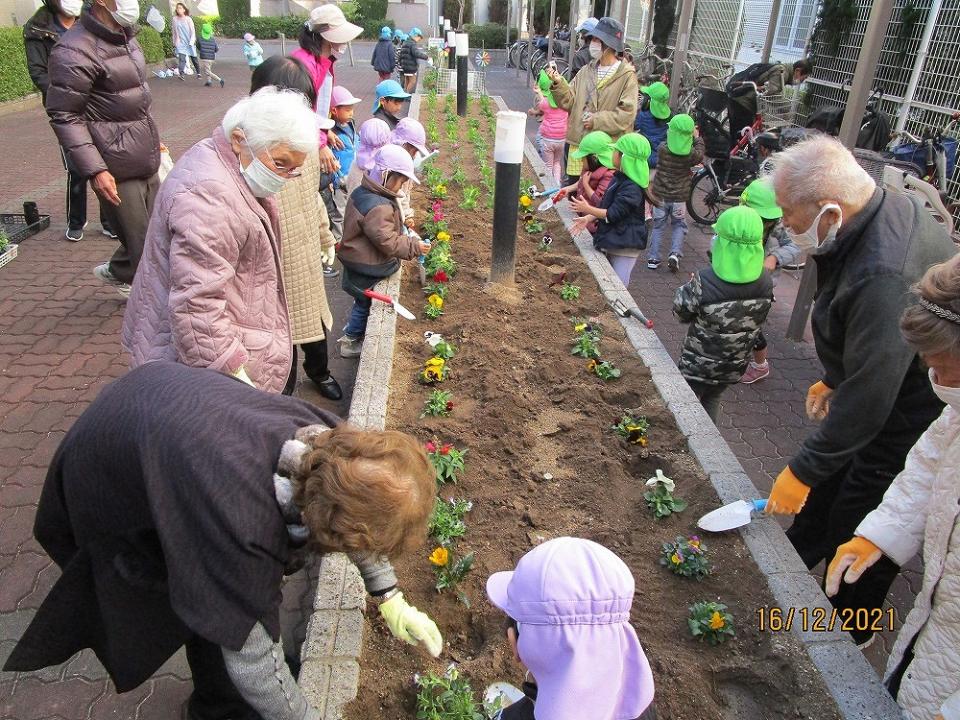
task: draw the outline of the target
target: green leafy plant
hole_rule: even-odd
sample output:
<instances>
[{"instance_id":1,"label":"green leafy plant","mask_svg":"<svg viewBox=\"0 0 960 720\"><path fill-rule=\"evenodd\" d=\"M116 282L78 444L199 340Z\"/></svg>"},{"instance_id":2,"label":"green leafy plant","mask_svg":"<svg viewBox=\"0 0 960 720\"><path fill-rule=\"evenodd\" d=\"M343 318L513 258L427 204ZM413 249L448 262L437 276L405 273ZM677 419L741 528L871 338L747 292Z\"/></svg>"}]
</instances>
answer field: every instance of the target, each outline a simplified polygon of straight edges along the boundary
<instances>
[{"instance_id":1,"label":"green leafy plant","mask_svg":"<svg viewBox=\"0 0 960 720\"><path fill-rule=\"evenodd\" d=\"M480 190L477 186L469 185L463 188L463 200L459 206L461 209L468 210L474 210L480 195Z\"/></svg>"},{"instance_id":2,"label":"green leafy plant","mask_svg":"<svg viewBox=\"0 0 960 720\"><path fill-rule=\"evenodd\" d=\"M693 636L698 639L705 640L711 645L717 645L736 635L733 622L734 618L727 610L727 605L717 602L700 601L689 607L688 626Z\"/></svg>"},{"instance_id":3,"label":"green leafy plant","mask_svg":"<svg viewBox=\"0 0 960 720\"><path fill-rule=\"evenodd\" d=\"M580 287L564 281L560 290L560 297L565 301L575 300L579 299L581 293L581 289Z\"/></svg>"},{"instance_id":4,"label":"green leafy plant","mask_svg":"<svg viewBox=\"0 0 960 720\"><path fill-rule=\"evenodd\" d=\"M427 442L425 447L429 459L435 470L437 484L453 483L455 484L465 471L465 457L467 450L458 450L451 444L438 445L435 441Z\"/></svg>"},{"instance_id":5,"label":"green leafy plant","mask_svg":"<svg viewBox=\"0 0 960 720\"><path fill-rule=\"evenodd\" d=\"M431 283L424 286L423 290L426 295L436 294L443 299L446 299L448 288L445 283Z\"/></svg>"},{"instance_id":6,"label":"green leafy plant","mask_svg":"<svg viewBox=\"0 0 960 720\"><path fill-rule=\"evenodd\" d=\"M467 179L466 174L462 166L457 166L452 174L451 178L453 182L462 187L466 185Z\"/></svg>"},{"instance_id":7,"label":"green leafy plant","mask_svg":"<svg viewBox=\"0 0 960 720\"><path fill-rule=\"evenodd\" d=\"M6 251L10 244L8 236L4 230L0 229L0 254Z\"/></svg>"},{"instance_id":8,"label":"green leafy plant","mask_svg":"<svg viewBox=\"0 0 960 720\"><path fill-rule=\"evenodd\" d=\"M457 353L457 348L452 344L444 340L442 340L434 345L433 346L433 354L435 357L439 357L445 360L451 359Z\"/></svg>"},{"instance_id":9,"label":"green leafy plant","mask_svg":"<svg viewBox=\"0 0 960 720\"><path fill-rule=\"evenodd\" d=\"M700 580L710 574L710 563L707 556L707 548L697 536L691 536L687 538L678 536L673 542L663 543L661 547L661 553L660 564L666 567L675 574Z\"/></svg>"},{"instance_id":10,"label":"green leafy plant","mask_svg":"<svg viewBox=\"0 0 960 720\"><path fill-rule=\"evenodd\" d=\"M630 443L639 445L645 448L648 443L648 434L649 423L645 416L635 416L625 412L617 425L612 426L612 430L618 435L624 438Z\"/></svg>"},{"instance_id":11,"label":"green leafy plant","mask_svg":"<svg viewBox=\"0 0 960 720\"><path fill-rule=\"evenodd\" d=\"M464 519L472 509L473 503L467 500L450 498L446 501L438 497L435 501L434 509L429 521L428 530L429 534L440 546L449 548L456 540L464 536L467 529Z\"/></svg>"},{"instance_id":12,"label":"green leafy plant","mask_svg":"<svg viewBox=\"0 0 960 720\"><path fill-rule=\"evenodd\" d=\"M442 184L444 176L442 170L431 161L425 164L424 177L427 186L431 188L436 185Z\"/></svg>"},{"instance_id":13,"label":"green leafy plant","mask_svg":"<svg viewBox=\"0 0 960 720\"><path fill-rule=\"evenodd\" d=\"M620 369L616 367L608 361L600 361L596 359L591 359L587 364L587 369L602 380L607 381L619 378L622 374Z\"/></svg>"},{"instance_id":14,"label":"green leafy plant","mask_svg":"<svg viewBox=\"0 0 960 720\"><path fill-rule=\"evenodd\" d=\"M600 355L599 348L599 336L593 333L584 332L578 335L571 350L571 354L593 360L599 359Z\"/></svg>"},{"instance_id":15,"label":"green leafy plant","mask_svg":"<svg viewBox=\"0 0 960 720\"><path fill-rule=\"evenodd\" d=\"M439 199L445 199L448 194L448 190L446 184L442 182L440 182L430 186L430 193L432 198Z\"/></svg>"},{"instance_id":16,"label":"green leafy plant","mask_svg":"<svg viewBox=\"0 0 960 720\"><path fill-rule=\"evenodd\" d=\"M425 272L429 275L435 275L436 271L443 270L450 278L456 274L457 266L451 255L449 243L439 242L435 242L424 260Z\"/></svg>"},{"instance_id":17,"label":"green leafy plant","mask_svg":"<svg viewBox=\"0 0 960 720\"><path fill-rule=\"evenodd\" d=\"M687 506L687 502L673 496L675 485L674 481L665 475L661 469L657 469L655 477L649 479L645 485L651 489L646 491L643 496L648 506L654 513L655 519L661 519L675 513L683 511Z\"/></svg>"},{"instance_id":18,"label":"green leafy plant","mask_svg":"<svg viewBox=\"0 0 960 720\"><path fill-rule=\"evenodd\" d=\"M524 227L527 232L534 235L539 234L543 232L544 227L541 221L535 218L525 222Z\"/></svg>"},{"instance_id":19,"label":"green leafy plant","mask_svg":"<svg viewBox=\"0 0 960 720\"><path fill-rule=\"evenodd\" d=\"M453 550L439 546L434 549L429 558L434 567L436 578L435 588L439 593L446 589L455 589L472 568L475 557L472 552L458 558ZM460 594L461 600L469 606L469 603L464 595Z\"/></svg>"},{"instance_id":20,"label":"green leafy plant","mask_svg":"<svg viewBox=\"0 0 960 720\"><path fill-rule=\"evenodd\" d=\"M440 390L433 390L424 404L424 409L419 418L429 417L448 417L454 408L454 404L451 399L452 393Z\"/></svg>"},{"instance_id":21,"label":"green leafy plant","mask_svg":"<svg viewBox=\"0 0 960 720\"><path fill-rule=\"evenodd\" d=\"M500 710L499 701L495 707L482 707L474 700L474 692L469 683L459 675L455 665L451 664L443 675L438 675L432 672L422 675L418 674L413 677L417 688L417 720L487 720Z\"/></svg>"}]
</instances>

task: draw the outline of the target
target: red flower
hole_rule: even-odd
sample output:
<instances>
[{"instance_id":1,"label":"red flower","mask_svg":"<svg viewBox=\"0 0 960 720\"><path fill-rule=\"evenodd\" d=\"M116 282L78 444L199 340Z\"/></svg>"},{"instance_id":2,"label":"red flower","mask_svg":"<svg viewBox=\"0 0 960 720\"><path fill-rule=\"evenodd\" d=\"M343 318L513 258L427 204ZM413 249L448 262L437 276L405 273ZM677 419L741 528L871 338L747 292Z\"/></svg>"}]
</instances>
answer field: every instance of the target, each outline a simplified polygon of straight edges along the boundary
<instances>
[{"instance_id":1,"label":"red flower","mask_svg":"<svg viewBox=\"0 0 960 720\"><path fill-rule=\"evenodd\" d=\"M446 406L446 410L449 414L454 408L454 403L451 401L447 401Z\"/></svg>"},{"instance_id":2,"label":"red flower","mask_svg":"<svg viewBox=\"0 0 960 720\"><path fill-rule=\"evenodd\" d=\"M437 283L446 283L449 279L446 273L443 269L439 269L434 273L433 277L433 281Z\"/></svg>"},{"instance_id":3,"label":"red flower","mask_svg":"<svg viewBox=\"0 0 960 720\"><path fill-rule=\"evenodd\" d=\"M434 212L439 212L442 208L442 203L440 200L436 200L432 203L431 208Z\"/></svg>"},{"instance_id":4,"label":"red flower","mask_svg":"<svg viewBox=\"0 0 960 720\"><path fill-rule=\"evenodd\" d=\"M444 444L440 449L440 454L443 455L448 455L453 447L452 444Z\"/></svg>"},{"instance_id":5,"label":"red flower","mask_svg":"<svg viewBox=\"0 0 960 720\"><path fill-rule=\"evenodd\" d=\"M426 443L425 447L427 452L430 453L434 453L437 451L437 447L435 443L431 441Z\"/></svg>"}]
</instances>

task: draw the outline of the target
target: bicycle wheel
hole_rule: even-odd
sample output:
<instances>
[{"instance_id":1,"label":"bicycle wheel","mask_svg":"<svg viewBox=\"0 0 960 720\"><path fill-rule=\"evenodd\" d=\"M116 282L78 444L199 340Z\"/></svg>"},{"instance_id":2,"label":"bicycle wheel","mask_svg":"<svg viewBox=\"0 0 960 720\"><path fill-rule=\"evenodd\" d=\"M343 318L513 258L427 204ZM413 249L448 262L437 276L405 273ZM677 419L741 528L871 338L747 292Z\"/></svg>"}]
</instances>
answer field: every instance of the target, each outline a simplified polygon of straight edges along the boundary
<instances>
[{"instance_id":1,"label":"bicycle wheel","mask_svg":"<svg viewBox=\"0 0 960 720\"><path fill-rule=\"evenodd\" d=\"M533 55L531 59L531 72L535 79L538 77L540 72L546 65L547 60L546 55L542 50L537 50Z\"/></svg>"},{"instance_id":2,"label":"bicycle wheel","mask_svg":"<svg viewBox=\"0 0 960 720\"><path fill-rule=\"evenodd\" d=\"M524 43L520 50L519 59L519 66L521 70L527 70L528 68L530 56L530 49L527 43Z\"/></svg>"},{"instance_id":3,"label":"bicycle wheel","mask_svg":"<svg viewBox=\"0 0 960 720\"><path fill-rule=\"evenodd\" d=\"M569 81L570 69L569 65L566 59L560 58L555 58L555 60L557 71L564 78Z\"/></svg>"},{"instance_id":4,"label":"bicycle wheel","mask_svg":"<svg viewBox=\"0 0 960 720\"><path fill-rule=\"evenodd\" d=\"M691 190L686 205L688 212L697 224L704 225L709 225L715 222L723 208L721 201L721 192L711 174L706 170L700 170L691 181Z\"/></svg>"},{"instance_id":5,"label":"bicycle wheel","mask_svg":"<svg viewBox=\"0 0 960 720\"><path fill-rule=\"evenodd\" d=\"M518 67L521 43L518 41L511 45L508 54L508 67Z\"/></svg>"}]
</instances>

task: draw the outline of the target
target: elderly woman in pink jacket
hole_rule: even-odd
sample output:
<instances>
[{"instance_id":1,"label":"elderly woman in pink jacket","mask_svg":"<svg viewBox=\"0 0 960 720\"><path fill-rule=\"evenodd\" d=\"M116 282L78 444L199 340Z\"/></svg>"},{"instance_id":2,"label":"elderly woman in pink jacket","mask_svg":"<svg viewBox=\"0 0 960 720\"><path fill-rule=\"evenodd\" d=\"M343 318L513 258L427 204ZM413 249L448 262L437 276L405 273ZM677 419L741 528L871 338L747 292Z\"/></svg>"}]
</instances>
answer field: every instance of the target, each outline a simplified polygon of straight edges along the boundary
<instances>
[{"instance_id":1,"label":"elderly woman in pink jacket","mask_svg":"<svg viewBox=\"0 0 960 720\"><path fill-rule=\"evenodd\" d=\"M290 373L292 357L291 335L281 269L280 239L277 208L273 197L298 170L308 152L317 150L318 120L300 93L267 87L233 105L212 137L198 143L181 157L159 191L147 234L143 258L132 289L123 324L122 343L131 356L131 367L159 360L171 360L195 367L207 367L236 377L262 390L281 393Z\"/></svg>"}]
</instances>

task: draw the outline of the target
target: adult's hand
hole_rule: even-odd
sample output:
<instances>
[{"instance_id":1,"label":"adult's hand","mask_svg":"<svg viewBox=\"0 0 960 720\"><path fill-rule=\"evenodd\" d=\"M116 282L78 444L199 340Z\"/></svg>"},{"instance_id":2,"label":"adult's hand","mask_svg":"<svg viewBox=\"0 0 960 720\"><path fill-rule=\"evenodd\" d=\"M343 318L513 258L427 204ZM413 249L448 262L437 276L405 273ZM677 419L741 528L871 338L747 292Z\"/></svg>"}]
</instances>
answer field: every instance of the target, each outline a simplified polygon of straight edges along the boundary
<instances>
[{"instance_id":1,"label":"adult's hand","mask_svg":"<svg viewBox=\"0 0 960 720\"><path fill-rule=\"evenodd\" d=\"M321 170L326 173L335 173L340 169L340 165L333 153L329 145L320 148L319 155L319 159Z\"/></svg>"},{"instance_id":2,"label":"adult's hand","mask_svg":"<svg viewBox=\"0 0 960 720\"><path fill-rule=\"evenodd\" d=\"M805 407L808 418L812 420L823 420L827 415L829 411L829 405L834 389L828 386L821 380L812 385L808 390Z\"/></svg>"},{"instance_id":3,"label":"adult's hand","mask_svg":"<svg viewBox=\"0 0 960 720\"><path fill-rule=\"evenodd\" d=\"M392 634L399 639L412 645L422 643L433 657L438 657L443 649L443 642L441 634L435 623L424 613L407 603L402 592L397 592L394 596L379 606L379 610Z\"/></svg>"},{"instance_id":4,"label":"adult's hand","mask_svg":"<svg viewBox=\"0 0 960 720\"><path fill-rule=\"evenodd\" d=\"M93 188L98 195L115 206L119 206L122 203L117 191L117 187L115 179L109 171L102 171L96 175L92 179Z\"/></svg>"},{"instance_id":5,"label":"adult's hand","mask_svg":"<svg viewBox=\"0 0 960 720\"><path fill-rule=\"evenodd\" d=\"M768 255L764 260L763 264L765 269L772 272L777 269L777 258L773 255Z\"/></svg>"},{"instance_id":6,"label":"adult's hand","mask_svg":"<svg viewBox=\"0 0 960 720\"><path fill-rule=\"evenodd\" d=\"M849 541L839 546L833 559L829 564L825 580L825 592L828 597L833 597L839 590L841 578L848 584L854 583L862 576L863 572L877 562L882 555L882 551L871 541L863 537L855 537Z\"/></svg>"},{"instance_id":7,"label":"adult's hand","mask_svg":"<svg viewBox=\"0 0 960 720\"><path fill-rule=\"evenodd\" d=\"M773 486L764 512L776 514L798 514L805 503L810 491L810 487L798 479L788 465L778 476Z\"/></svg>"},{"instance_id":8,"label":"adult's hand","mask_svg":"<svg viewBox=\"0 0 960 720\"><path fill-rule=\"evenodd\" d=\"M587 117L583 121L583 126L585 130L590 131L594 130L594 123L592 115Z\"/></svg>"},{"instance_id":9,"label":"adult's hand","mask_svg":"<svg viewBox=\"0 0 960 720\"><path fill-rule=\"evenodd\" d=\"M335 149L339 150L344 148L345 146L343 142L339 136L331 130L327 131L328 142L328 146L331 146Z\"/></svg>"}]
</instances>

